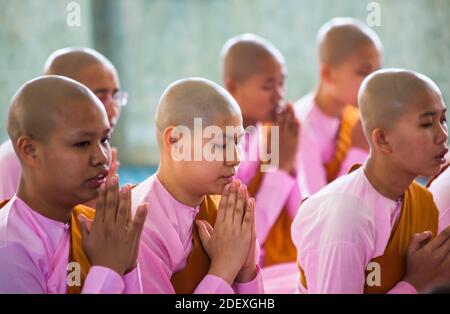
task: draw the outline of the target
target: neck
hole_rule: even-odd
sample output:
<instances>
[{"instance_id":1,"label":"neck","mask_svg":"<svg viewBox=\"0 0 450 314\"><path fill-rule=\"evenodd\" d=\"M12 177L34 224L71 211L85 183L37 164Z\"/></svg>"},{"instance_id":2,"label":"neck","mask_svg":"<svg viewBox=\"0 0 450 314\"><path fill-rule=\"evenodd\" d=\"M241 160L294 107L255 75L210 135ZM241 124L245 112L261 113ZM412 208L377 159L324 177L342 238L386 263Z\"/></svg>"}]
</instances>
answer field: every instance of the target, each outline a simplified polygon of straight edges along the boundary
<instances>
[{"instance_id":1,"label":"neck","mask_svg":"<svg viewBox=\"0 0 450 314\"><path fill-rule=\"evenodd\" d=\"M316 103L322 112L327 115L331 117L335 117L340 118L342 115L343 110L346 104L342 104L330 93L326 89L321 83L316 93L314 98Z\"/></svg>"},{"instance_id":2,"label":"neck","mask_svg":"<svg viewBox=\"0 0 450 314\"><path fill-rule=\"evenodd\" d=\"M416 176L407 173L403 171L390 162L371 154L365 165L364 170L367 178L373 187L382 195L392 200L397 201L402 196L409 186L414 180Z\"/></svg>"},{"instance_id":3,"label":"neck","mask_svg":"<svg viewBox=\"0 0 450 314\"><path fill-rule=\"evenodd\" d=\"M173 169L161 162L157 173L157 177L167 191L179 202L187 206L195 208L199 206L202 202L204 198L204 195L196 195L181 186L179 182L170 169Z\"/></svg>"},{"instance_id":4,"label":"neck","mask_svg":"<svg viewBox=\"0 0 450 314\"><path fill-rule=\"evenodd\" d=\"M38 189L39 185L37 184L27 184L27 182L31 182L33 180L24 180L24 176L22 175L17 192L17 196L22 200L34 211L49 219L64 223L67 223L70 219L72 213L73 207L62 206L61 204L57 204L54 200L47 199L45 192L41 193Z\"/></svg>"}]
</instances>

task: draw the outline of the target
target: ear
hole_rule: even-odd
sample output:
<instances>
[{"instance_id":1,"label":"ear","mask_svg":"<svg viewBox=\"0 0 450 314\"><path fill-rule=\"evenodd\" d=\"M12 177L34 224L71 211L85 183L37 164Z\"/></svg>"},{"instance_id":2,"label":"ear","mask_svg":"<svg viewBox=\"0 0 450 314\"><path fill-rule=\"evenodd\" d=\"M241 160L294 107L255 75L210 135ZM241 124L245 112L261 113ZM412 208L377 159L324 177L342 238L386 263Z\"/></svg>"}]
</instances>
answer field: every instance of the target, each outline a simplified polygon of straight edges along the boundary
<instances>
[{"instance_id":1,"label":"ear","mask_svg":"<svg viewBox=\"0 0 450 314\"><path fill-rule=\"evenodd\" d=\"M330 65L323 63L321 63L320 66L320 77L323 82L327 83L331 83L332 81L332 68Z\"/></svg>"},{"instance_id":2,"label":"ear","mask_svg":"<svg viewBox=\"0 0 450 314\"><path fill-rule=\"evenodd\" d=\"M32 167L36 165L38 160L37 147L36 143L34 140L27 136L20 136L16 143L17 154L19 155L19 159L20 159L27 165Z\"/></svg>"},{"instance_id":3,"label":"ear","mask_svg":"<svg viewBox=\"0 0 450 314\"><path fill-rule=\"evenodd\" d=\"M376 149L388 154L392 153L392 148L391 144L388 139L387 134L385 130L380 128L378 128L372 131L372 142Z\"/></svg>"},{"instance_id":4,"label":"ear","mask_svg":"<svg viewBox=\"0 0 450 314\"><path fill-rule=\"evenodd\" d=\"M225 87L228 92L234 97L237 89L237 84L234 80L230 79L226 79L225 82Z\"/></svg>"},{"instance_id":5,"label":"ear","mask_svg":"<svg viewBox=\"0 0 450 314\"><path fill-rule=\"evenodd\" d=\"M165 129L163 133L163 139L164 147L169 149L170 150L172 146L179 142L181 138L181 134L180 133L174 126L170 126Z\"/></svg>"}]
</instances>

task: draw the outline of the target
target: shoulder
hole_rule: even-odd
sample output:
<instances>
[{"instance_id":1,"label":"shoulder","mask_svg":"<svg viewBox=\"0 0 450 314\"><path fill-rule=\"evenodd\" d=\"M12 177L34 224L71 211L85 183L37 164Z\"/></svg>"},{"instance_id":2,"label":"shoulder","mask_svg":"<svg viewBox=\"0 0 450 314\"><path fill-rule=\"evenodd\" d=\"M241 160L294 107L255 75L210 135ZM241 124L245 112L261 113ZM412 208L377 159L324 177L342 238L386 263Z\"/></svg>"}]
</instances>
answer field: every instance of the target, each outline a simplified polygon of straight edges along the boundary
<instances>
[{"instance_id":1,"label":"shoulder","mask_svg":"<svg viewBox=\"0 0 450 314\"><path fill-rule=\"evenodd\" d=\"M364 199L359 192L358 181L358 173L354 173L342 177L332 183L302 203L293 224L292 231L293 237L302 243L302 247L311 249L315 247L329 244L333 242L345 241L357 244L373 240L374 235L371 231L374 227L375 222L374 217L374 211L368 200Z\"/></svg>"}]
</instances>

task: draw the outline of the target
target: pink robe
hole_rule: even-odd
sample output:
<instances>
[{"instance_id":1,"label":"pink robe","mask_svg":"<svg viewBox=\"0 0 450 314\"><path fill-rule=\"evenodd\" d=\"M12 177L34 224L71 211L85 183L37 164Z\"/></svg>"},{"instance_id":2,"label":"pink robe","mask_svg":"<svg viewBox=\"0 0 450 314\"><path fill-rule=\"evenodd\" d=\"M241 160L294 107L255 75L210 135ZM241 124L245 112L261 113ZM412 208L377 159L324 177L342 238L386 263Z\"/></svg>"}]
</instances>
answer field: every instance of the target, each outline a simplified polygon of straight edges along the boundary
<instances>
[{"instance_id":1,"label":"pink robe","mask_svg":"<svg viewBox=\"0 0 450 314\"><path fill-rule=\"evenodd\" d=\"M15 194L18 187L21 173L21 167L20 162L14 151L12 144L9 139L0 146L0 201L4 200L8 200L12 198Z\"/></svg>"},{"instance_id":2,"label":"pink robe","mask_svg":"<svg viewBox=\"0 0 450 314\"><path fill-rule=\"evenodd\" d=\"M432 183L429 190L433 195L434 200L438 208L439 212L439 226L438 230L439 234L443 230L450 225L450 166L436 179Z\"/></svg>"},{"instance_id":3,"label":"pink robe","mask_svg":"<svg viewBox=\"0 0 450 314\"><path fill-rule=\"evenodd\" d=\"M292 226L292 236L298 252L297 262L301 265L306 275L308 286L308 291L297 281L297 286L300 293L363 293L365 281L365 268L371 260L383 254L391 234L392 229L399 217L401 207L401 203L388 199L377 192L369 182L362 167L350 174L339 178L303 203ZM407 282L401 281L387 293L417 293L416 289Z\"/></svg>"},{"instance_id":4,"label":"pink robe","mask_svg":"<svg viewBox=\"0 0 450 314\"><path fill-rule=\"evenodd\" d=\"M296 114L301 124L300 149L298 156L298 162L303 172L299 174L305 176L306 186L300 186L304 197L314 194L322 188L327 185L327 175L324 165L332 159L335 151L337 136L340 126L340 119L324 114L315 102L313 92L299 100L295 105ZM368 153L358 149L351 149L343 162L339 175L347 174L353 164L363 164L368 155ZM308 195L303 191L309 191Z\"/></svg>"},{"instance_id":5,"label":"pink robe","mask_svg":"<svg viewBox=\"0 0 450 314\"><path fill-rule=\"evenodd\" d=\"M155 174L132 190L132 206L134 213L139 203L149 202L149 211L142 235L139 256L139 261L142 277L144 293L159 294L176 293L171 283L171 276L185 267L192 248L192 235L194 220L200 208L192 208L177 201L161 183ZM206 275L197 287L194 293L203 294L259 293L264 293L261 274L258 267L258 275L249 283L234 283L232 287L222 279L213 275Z\"/></svg>"},{"instance_id":6,"label":"pink robe","mask_svg":"<svg viewBox=\"0 0 450 314\"><path fill-rule=\"evenodd\" d=\"M69 225L45 217L34 211L18 197L14 196L0 211L0 293L38 293L61 294L66 293L67 285L70 239ZM113 270L100 266L92 266L89 271L81 293L142 293L142 288L139 267L122 277Z\"/></svg>"}]
</instances>

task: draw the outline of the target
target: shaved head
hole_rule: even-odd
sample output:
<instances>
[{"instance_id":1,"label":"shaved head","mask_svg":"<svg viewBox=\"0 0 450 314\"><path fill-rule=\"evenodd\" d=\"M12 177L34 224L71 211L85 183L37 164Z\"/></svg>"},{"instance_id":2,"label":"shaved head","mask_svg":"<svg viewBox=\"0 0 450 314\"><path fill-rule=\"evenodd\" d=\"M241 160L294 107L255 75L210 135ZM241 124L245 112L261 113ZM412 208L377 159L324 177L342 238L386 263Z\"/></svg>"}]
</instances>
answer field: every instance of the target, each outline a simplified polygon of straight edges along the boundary
<instances>
[{"instance_id":1,"label":"shaved head","mask_svg":"<svg viewBox=\"0 0 450 314\"><path fill-rule=\"evenodd\" d=\"M284 59L282 55L273 45L263 38L253 34L243 34L232 38L227 41L222 50L222 65L223 81L232 80L238 82L243 82L253 75L259 73L267 58L271 58L275 60L280 64L284 64Z\"/></svg>"},{"instance_id":2,"label":"shaved head","mask_svg":"<svg viewBox=\"0 0 450 314\"><path fill-rule=\"evenodd\" d=\"M103 105L91 91L81 84L71 79L59 76L44 76L30 81L21 87L12 99L9 111L8 124L8 132L14 146L16 146L17 140L22 136L27 136L38 141L45 141L55 127L63 113L68 111L73 107L77 107L81 102L85 103L88 102L96 106L106 114Z\"/></svg>"},{"instance_id":3,"label":"shaved head","mask_svg":"<svg viewBox=\"0 0 450 314\"><path fill-rule=\"evenodd\" d=\"M200 78L187 78L172 83L164 92L159 102L156 113L156 122L158 143L161 147L163 133L166 128L172 126L186 126L192 130L194 126L194 118L201 118L203 127L211 125L218 119L232 115L237 115L241 120L241 112L237 103L231 95L222 87L210 81Z\"/></svg>"},{"instance_id":4,"label":"shaved head","mask_svg":"<svg viewBox=\"0 0 450 314\"><path fill-rule=\"evenodd\" d=\"M56 75L65 76L73 79L79 81L79 74L86 68L93 65L101 65L115 72L116 71L114 65L104 56L95 50L88 48L77 48L72 47L68 48L64 48L56 51L49 56L44 67L44 75Z\"/></svg>"},{"instance_id":5,"label":"shaved head","mask_svg":"<svg viewBox=\"0 0 450 314\"><path fill-rule=\"evenodd\" d=\"M351 18L334 18L323 26L319 31L317 39L319 50L320 63L336 66L340 64L353 54L359 47L367 45L373 45L378 51L382 52L382 44L376 33L370 28L361 22Z\"/></svg>"},{"instance_id":6,"label":"shaved head","mask_svg":"<svg viewBox=\"0 0 450 314\"><path fill-rule=\"evenodd\" d=\"M399 69L387 69L377 71L373 73L365 79L361 86L358 98L364 130L369 141L371 140L371 134L374 129L379 128L390 129L398 119L416 103L423 99L424 95L433 97L430 99L436 99L442 102L442 95L437 85L429 78L421 74L411 71Z\"/></svg>"}]
</instances>

